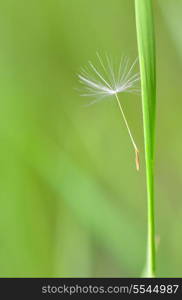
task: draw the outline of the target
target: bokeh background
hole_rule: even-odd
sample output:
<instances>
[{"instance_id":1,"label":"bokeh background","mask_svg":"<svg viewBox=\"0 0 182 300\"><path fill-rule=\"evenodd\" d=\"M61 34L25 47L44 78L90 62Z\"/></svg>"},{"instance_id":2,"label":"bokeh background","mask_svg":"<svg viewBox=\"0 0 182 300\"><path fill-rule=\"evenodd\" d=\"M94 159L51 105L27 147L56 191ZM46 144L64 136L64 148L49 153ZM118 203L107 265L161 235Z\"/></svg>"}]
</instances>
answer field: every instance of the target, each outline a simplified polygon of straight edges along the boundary
<instances>
[{"instance_id":1,"label":"bokeh background","mask_svg":"<svg viewBox=\"0 0 182 300\"><path fill-rule=\"evenodd\" d=\"M53 276L66 277L114 277L141 276L145 263L146 241L146 198L145 173L141 103L140 96L129 94L120 94L120 99L138 144L141 154L141 169L138 174L135 169L133 150L126 129L114 100L106 101L87 107L83 106L84 100L76 90L78 83L76 75L80 68L90 60L95 60L96 51L107 52L114 58L120 58L123 54L134 60L137 55L134 0L116 0L112 1L98 0L34 0L30 1L18 0L0 0L0 276L23 277ZM154 0L154 6L157 58L157 104L156 147L156 231L158 239L157 262L157 276L182 276L182 204L181 197L182 175L182 144L181 140L182 124L181 78L182 70L182 21L181 17L182 0Z\"/></svg>"}]
</instances>

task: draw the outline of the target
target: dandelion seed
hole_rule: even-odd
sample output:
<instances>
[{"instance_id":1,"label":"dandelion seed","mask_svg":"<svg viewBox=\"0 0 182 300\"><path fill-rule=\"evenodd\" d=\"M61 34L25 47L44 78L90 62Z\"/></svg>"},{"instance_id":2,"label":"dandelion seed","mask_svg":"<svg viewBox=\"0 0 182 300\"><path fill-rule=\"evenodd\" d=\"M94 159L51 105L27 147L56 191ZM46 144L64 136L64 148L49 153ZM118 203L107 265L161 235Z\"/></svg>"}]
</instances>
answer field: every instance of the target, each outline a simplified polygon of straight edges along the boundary
<instances>
[{"instance_id":1,"label":"dandelion seed","mask_svg":"<svg viewBox=\"0 0 182 300\"><path fill-rule=\"evenodd\" d=\"M137 85L140 78L139 73L133 74L134 66L136 65L137 59L131 64L129 63L129 59L125 57L122 58L120 62L119 67L115 68L113 63L111 59L106 54L104 61L97 52L97 57L101 68L101 72L90 60L87 67L83 68L78 76L79 80L83 87L82 89L84 92L80 95L83 96L95 98L95 100L93 100L87 105L91 105L100 101L101 101L110 96L115 96L117 103L123 118L131 140L133 146L135 151L135 156L136 168L138 171L140 166L139 159L139 152L133 137L126 118L118 96L118 94L125 92L130 93L135 93L139 92Z\"/></svg>"}]
</instances>

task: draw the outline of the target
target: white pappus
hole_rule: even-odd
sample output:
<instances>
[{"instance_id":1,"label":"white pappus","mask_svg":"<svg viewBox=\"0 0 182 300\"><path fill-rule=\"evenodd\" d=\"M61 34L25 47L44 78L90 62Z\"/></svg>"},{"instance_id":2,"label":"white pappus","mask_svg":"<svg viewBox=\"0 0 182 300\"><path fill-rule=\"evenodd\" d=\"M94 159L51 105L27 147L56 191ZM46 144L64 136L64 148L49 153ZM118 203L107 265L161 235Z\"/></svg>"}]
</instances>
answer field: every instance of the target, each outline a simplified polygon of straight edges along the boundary
<instances>
[{"instance_id":1,"label":"white pappus","mask_svg":"<svg viewBox=\"0 0 182 300\"><path fill-rule=\"evenodd\" d=\"M137 85L140 79L139 73L134 73L133 71L137 61L137 59L130 65L128 57L123 57L120 62L118 66L114 66L113 62L106 54L103 60L97 52L97 57L99 62L99 66L97 68L90 60L87 67L81 69L80 75L78 73L79 80L82 85L82 92L81 96L89 97L94 98L88 105L96 103L103 100L107 97L115 96L117 102L129 134L132 143L135 151L135 155L136 167L139 171L139 152L133 137L126 118L122 107L118 97L118 94L125 92L132 93L137 93L140 91ZM101 72L99 69L100 66Z\"/></svg>"}]
</instances>

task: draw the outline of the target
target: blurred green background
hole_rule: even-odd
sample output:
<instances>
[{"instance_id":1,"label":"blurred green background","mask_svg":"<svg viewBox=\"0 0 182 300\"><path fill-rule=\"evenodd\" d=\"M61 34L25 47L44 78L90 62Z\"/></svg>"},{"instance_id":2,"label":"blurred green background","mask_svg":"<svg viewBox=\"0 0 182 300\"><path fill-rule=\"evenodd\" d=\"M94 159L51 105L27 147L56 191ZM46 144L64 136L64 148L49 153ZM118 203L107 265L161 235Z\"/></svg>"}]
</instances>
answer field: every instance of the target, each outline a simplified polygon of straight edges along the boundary
<instances>
[{"instance_id":1,"label":"blurred green background","mask_svg":"<svg viewBox=\"0 0 182 300\"><path fill-rule=\"evenodd\" d=\"M112 1L98 0L38 0L27 1L0 0L0 276L26 277L47 276L72 277L115 277L140 276L145 265L146 239L146 199L145 172L141 106L140 96L129 94L121 94L120 98L141 153L141 170L138 174L135 169L133 149L118 109L114 101L105 101L89 107L83 107L84 100L75 89L78 84L76 74L90 59L95 61L96 51L107 52L114 58L119 58L124 54L133 60L137 55L135 20L133 0L116 0ZM181 196L182 172L181 113L182 109L181 92L182 50L181 18L182 0L155 0L154 5L157 58L156 190L156 229L159 242L157 254L157 276L182 276L182 205Z\"/></svg>"}]
</instances>

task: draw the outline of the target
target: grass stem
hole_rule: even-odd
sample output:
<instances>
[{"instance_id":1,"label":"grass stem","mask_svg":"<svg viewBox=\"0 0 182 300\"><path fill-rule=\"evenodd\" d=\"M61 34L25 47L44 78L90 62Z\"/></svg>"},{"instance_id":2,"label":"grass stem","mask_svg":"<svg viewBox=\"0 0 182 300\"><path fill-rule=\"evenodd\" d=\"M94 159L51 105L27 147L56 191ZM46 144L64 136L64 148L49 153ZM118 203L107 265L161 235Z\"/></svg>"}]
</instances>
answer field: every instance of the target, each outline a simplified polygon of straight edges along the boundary
<instances>
[{"instance_id":1,"label":"grass stem","mask_svg":"<svg viewBox=\"0 0 182 300\"><path fill-rule=\"evenodd\" d=\"M147 200L148 207L147 211L148 229L147 246L146 277L155 277L156 267L155 240L155 223L154 190L154 148L155 126L156 88L156 73L155 50L155 39L153 22L152 1L150 0L135 0L136 25L137 33L137 37L139 57L140 71L141 81L142 103L143 122L144 134L145 155L146 169Z\"/></svg>"}]
</instances>

